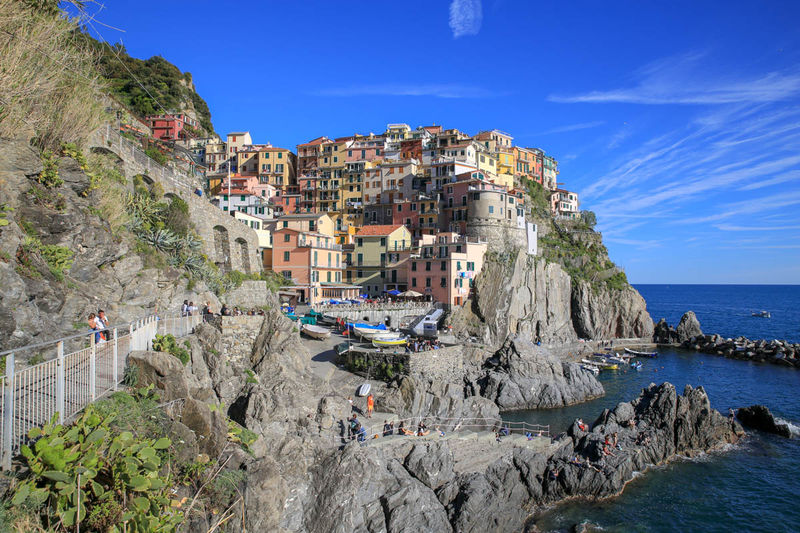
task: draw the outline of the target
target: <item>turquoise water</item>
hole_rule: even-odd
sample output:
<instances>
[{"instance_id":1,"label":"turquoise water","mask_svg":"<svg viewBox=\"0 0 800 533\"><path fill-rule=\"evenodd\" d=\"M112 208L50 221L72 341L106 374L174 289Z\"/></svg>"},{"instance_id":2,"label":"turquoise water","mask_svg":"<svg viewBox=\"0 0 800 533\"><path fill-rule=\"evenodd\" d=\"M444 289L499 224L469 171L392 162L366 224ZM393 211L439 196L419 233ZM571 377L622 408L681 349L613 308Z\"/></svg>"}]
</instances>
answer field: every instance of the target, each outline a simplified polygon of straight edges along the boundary
<instances>
[{"instance_id":1,"label":"turquoise water","mask_svg":"<svg viewBox=\"0 0 800 533\"><path fill-rule=\"evenodd\" d=\"M766 434L752 433L746 441L724 452L712 453L693 460L683 460L647 471L628 485L621 496L597 503L578 501L556 506L537 517L536 524L543 531L568 531L574 524L588 522L612 532L743 531L800 532L800 438L789 440ZM554 432L562 431L578 416L592 422L604 408L612 408L621 401L630 401L649 383L672 382L681 393L685 384L705 386L713 407L725 413L728 408L763 403L778 416L800 427L800 402L797 395L800 385L800 371L766 364L759 364L682 351L662 350L658 359L643 359L644 369L637 371L602 372L600 378L608 394L602 398L567 408L504 414L506 418L551 425ZM743 289L749 294L730 297L736 290L729 287L725 290L711 290L720 295L719 305L706 308L693 306L698 315L707 314L705 321L716 326L721 334L736 335L740 330L722 331L730 319L713 318L713 309L723 309L722 301L753 301L758 290L751 287ZM659 301L656 295L675 292L673 285L671 289L642 290L652 314L662 313L674 323L688 307L679 303ZM742 313L738 320L752 329L742 334L754 337L798 338L799 334L772 330L775 325L753 324ZM791 307L776 295L762 296L764 300L771 299L773 304L756 307L773 310ZM800 294L796 287L782 289L782 294L797 298ZM798 325L782 320L787 330ZM694 295L698 286L692 286L684 290ZM679 296L672 294L669 300L678 300ZM764 331L774 331L775 335L764 335ZM666 310L675 307L670 316Z\"/></svg>"}]
</instances>

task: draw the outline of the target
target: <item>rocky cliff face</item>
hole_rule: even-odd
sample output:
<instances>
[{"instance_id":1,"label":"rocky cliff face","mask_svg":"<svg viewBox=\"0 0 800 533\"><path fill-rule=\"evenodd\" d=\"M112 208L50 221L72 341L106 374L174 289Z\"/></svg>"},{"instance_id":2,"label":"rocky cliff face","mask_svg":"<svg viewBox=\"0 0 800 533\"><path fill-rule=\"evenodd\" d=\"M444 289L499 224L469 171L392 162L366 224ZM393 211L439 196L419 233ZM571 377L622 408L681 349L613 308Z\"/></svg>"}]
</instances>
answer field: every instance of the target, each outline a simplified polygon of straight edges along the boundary
<instances>
[{"instance_id":1,"label":"rocky cliff face","mask_svg":"<svg viewBox=\"0 0 800 533\"><path fill-rule=\"evenodd\" d=\"M571 309L572 322L578 337L588 339L637 338L650 338L653 333L653 322L646 309L646 303L640 294L631 286L615 290L610 289L603 285L581 281L572 286Z\"/></svg>"},{"instance_id":2,"label":"rocky cliff face","mask_svg":"<svg viewBox=\"0 0 800 533\"><path fill-rule=\"evenodd\" d=\"M487 261L476 280L471 308L455 311L452 321L456 334L477 337L489 344L500 346L510 337L548 344L557 344L574 341L579 338L598 339L633 337L652 337L653 324L647 312L644 299L630 286L620 289L610 289L604 284L593 284L585 281L573 282L569 274L557 264L532 257L516 250L505 259Z\"/></svg>"},{"instance_id":3,"label":"rocky cliff face","mask_svg":"<svg viewBox=\"0 0 800 533\"><path fill-rule=\"evenodd\" d=\"M200 284L190 291L181 271L168 268L148 268L130 241L111 232L108 224L92 212L99 192L92 190L90 179L74 160L66 157L59 158L59 175L64 184L51 190L53 202L39 200L34 192L35 179L42 170L41 158L27 141L3 139L0 143L0 205L6 206L8 225L0 227L0 276L4 288L0 293L0 346L6 349L26 345L88 329L85 317L103 307L113 324L122 323L155 312L176 311L185 298L200 304L207 301L218 304L216 297ZM25 252L24 242L33 235L44 245L59 245L73 252L73 261L63 280L58 280L38 254Z\"/></svg>"},{"instance_id":4,"label":"rocky cliff face","mask_svg":"<svg viewBox=\"0 0 800 533\"><path fill-rule=\"evenodd\" d=\"M591 373L582 369L579 364L562 361L550 354L547 350L518 338L508 342L486 364L486 372L475 380L481 395L494 401L502 410L552 408L578 403L597 397L602 396L605 392L602 386Z\"/></svg>"}]
</instances>

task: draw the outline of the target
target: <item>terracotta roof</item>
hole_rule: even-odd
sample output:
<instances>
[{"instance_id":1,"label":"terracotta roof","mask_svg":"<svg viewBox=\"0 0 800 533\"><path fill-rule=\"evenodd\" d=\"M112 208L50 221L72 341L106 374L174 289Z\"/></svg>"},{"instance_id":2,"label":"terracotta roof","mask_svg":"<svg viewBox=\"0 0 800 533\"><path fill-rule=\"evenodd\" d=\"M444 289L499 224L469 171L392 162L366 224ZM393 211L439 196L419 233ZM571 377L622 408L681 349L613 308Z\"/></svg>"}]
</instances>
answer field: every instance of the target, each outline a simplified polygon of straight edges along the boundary
<instances>
[{"instance_id":1,"label":"terracotta roof","mask_svg":"<svg viewBox=\"0 0 800 533\"><path fill-rule=\"evenodd\" d=\"M308 143L299 144L298 146L303 146L316 145L320 144L325 141L329 140L326 136L322 136L308 142Z\"/></svg>"},{"instance_id":2,"label":"terracotta roof","mask_svg":"<svg viewBox=\"0 0 800 533\"><path fill-rule=\"evenodd\" d=\"M357 232L356 236L377 236L388 235L400 228L404 225L369 225L363 227Z\"/></svg>"}]
</instances>

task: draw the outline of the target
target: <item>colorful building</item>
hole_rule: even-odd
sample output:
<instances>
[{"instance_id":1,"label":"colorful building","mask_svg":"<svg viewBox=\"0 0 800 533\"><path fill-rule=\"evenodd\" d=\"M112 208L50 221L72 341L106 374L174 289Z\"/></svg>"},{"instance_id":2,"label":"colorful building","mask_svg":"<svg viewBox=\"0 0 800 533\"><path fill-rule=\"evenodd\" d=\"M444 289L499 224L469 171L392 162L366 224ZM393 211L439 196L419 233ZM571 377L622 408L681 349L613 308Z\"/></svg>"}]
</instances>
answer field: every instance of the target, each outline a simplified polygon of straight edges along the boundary
<instances>
[{"instance_id":1,"label":"colorful building","mask_svg":"<svg viewBox=\"0 0 800 533\"><path fill-rule=\"evenodd\" d=\"M386 284L398 285L402 281L398 279L397 265L411 254L412 240L411 233L402 225L374 225L362 227L355 235L353 250L347 258L347 281L360 286L362 293L372 296L380 296L386 289Z\"/></svg>"},{"instance_id":2,"label":"colorful building","mask_svg":"<svg viewBox=\"0 0 800 533\"><path fill-rule=\"evenodd\" d=\"M198 137L199 123L193 118L185 114L178 114L173 113L169 114L153 115L145 117L154 138L162 140L177 140Z\"/></svg>"},{"instance_id":3,"label":"colorful building","mask_svg":"<svg viewBox=\"0 0 800 533\"><path fill-rule=\"evenodd\" d=\"M566 217L576 219L580 217L578 194L564 189L556 188L551 195L551 212L553 216L562 217Z\"/></svg>"},{"instance_id":4,"label":"colorful building","mask_svg":"<svg viewBox=\"0 0 800 533\"><path fill-rule=\"evenodd\" d=\"M419 244L419 254L411 256L407 264L408 289L424 294L434 301L450 306L463 305L470 296L474 284L474 280L481 270L488 245L485 241L449 232L423 238Z\"/></svg>"}]
</instances>

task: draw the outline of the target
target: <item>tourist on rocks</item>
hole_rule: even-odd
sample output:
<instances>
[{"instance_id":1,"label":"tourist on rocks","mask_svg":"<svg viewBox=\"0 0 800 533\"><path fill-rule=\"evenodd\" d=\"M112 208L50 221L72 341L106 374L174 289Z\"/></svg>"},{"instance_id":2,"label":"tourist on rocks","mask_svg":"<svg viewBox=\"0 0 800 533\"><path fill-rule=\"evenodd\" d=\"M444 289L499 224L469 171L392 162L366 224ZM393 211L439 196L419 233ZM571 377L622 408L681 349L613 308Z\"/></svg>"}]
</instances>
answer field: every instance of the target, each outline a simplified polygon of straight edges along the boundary
<instances>
[{"instance_id":1,"label":"tourist on rocks","mask_svg":"<svg viewBox=\"0 0 800 533\"><path fill-rule=\"evenodd\" d=\"M357 414L353 413L352 417L348 420L349 426L349 437L352 439L356 433L357 429L360 425L360 424L357 418Z\"/></svg>"},{"instance_id":2,"label":"tourist on rocks","mask_svg":"<svg viewBox=\"0 0 800 533\"><path fill-rule=\"evenodd\" d=\"M617 432L614 432L613 435L613 447L617 449L621 449L621 447L618 442L618 436Z\"/></svg>"},{"instance_id":3,"label":"tourist on rocks","mask_svg":"<svg viewBox=\"0 0 800 533\"><path fill-rule=\"evenodd\" d=\"M588 428L587 427L587 426L581 418L580 417L577 421L578 423L578 427L581 431L586 432Z\"/></svg>"},{"instance_id":4,"label":"tourist on rocks","mask_svg":"<svg viewBox=\"0 0 800 533\"><path fill-rule=\"evenodd\" d=\"M734 420L736 414L733 408L729 408L729 414L728 412L729 418L729 420L732 421Z\"/></svg>"},{"instance_id":5,"label":"tourist on rocks","mask_svg":"<svg viewBox=\"0 0 800 533\"><path fill-rule=\"evenodd\" d=\"M198 310L198 309L191 300L188 305L188 316L192 316L196 314Z\"/></svg>"},{"instance_id":6,"label":"tourist on rocks","mask_svg":"<svg viewBox=\"0 0 800 533\"><path fill-rule=\"evenodd\" d=\"M211 307L209 302L206 302L203 308L202 315L203 313L203 318L204 322L208 322L213 315L213 311Z\"/></svg>"},{"instance_id":7,"label":"tourist on rocks","mask_svg":"<svg viewBox=\"0 0 800 533\"><path fill-rule=\"evenodd\" d=\"M603 451L604 455L609 456L615 456L615 454L609 449L608 445L604 445L603 447Z\"/></svg>"},{"instance_id":8,"label":"tourist on rocks","mask_svg":"<svg viewBox=\"0 0 800 533\"><path fill-rule=\"evenodd\" d=\"M372 414L374 411L374 398L372 394L369 394L367 398L367 418L371 418Z\"/></svg>"},{"instance_id":9,"label":"tourist on rocks","mask_svg":"<svg viewBox=\"0 0 800 533\"><path fill-rule=\"evenodd\" d=\"M223 304L221 310L221 316L231 316L231 312L230 308L228 308L226 304Z\"/></svg>"},{"instance_id":10,"label":"tourist on rocks","mask_svg":"<svg viewBox=\"0 0 800 533\"><path fill-rule=\"evenodd\" d=\"M90 330L90 331L94 332L95 338L95 343L98 343L100 338L101 333L99 331L97 325L96 316L94 313L90 313L87 320Z\"/></svg>"},{"instance_id":11,"label":"tourist on rocks","mask_svg":"<svg viewBox=\"0 0 800 533\"><path fill-rule=\"evenodd\" d=\"M181 308L181 317L188 316L188 312L189 302L188 300L184 300L184 301Z\"/></svg>"},{"instance_id":12,"label":"tourist on rocks","mask_svg":"<svg viewBox=\"0 0 800 533\"><path fill-rule=\"evenodd\" d=\"M556 468L552 468L549 473L549 476L551 480L556 481L558 480L559 474L559 470Z\"/></svg>"},{"instance_id":13,"label":"tourist on rocks","mask_svg":"<svg viewBox=\"0 0 800 533\"><path fill-rule=\"evenodd\" d=\"M390 424L389 424L387 420L384 420L383 429L383 437L388 436L392 434L392 428Z\"/></svg>"}]
</instances>

